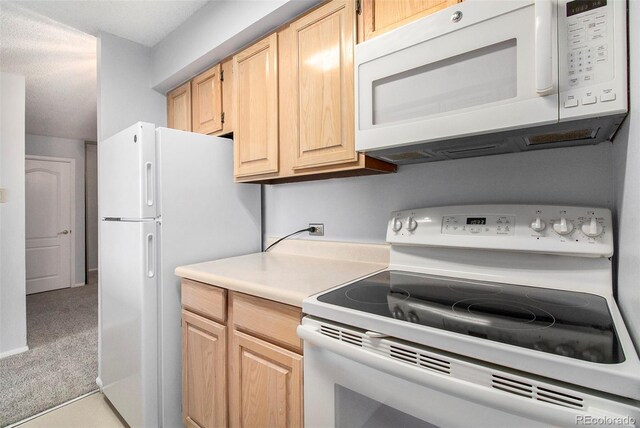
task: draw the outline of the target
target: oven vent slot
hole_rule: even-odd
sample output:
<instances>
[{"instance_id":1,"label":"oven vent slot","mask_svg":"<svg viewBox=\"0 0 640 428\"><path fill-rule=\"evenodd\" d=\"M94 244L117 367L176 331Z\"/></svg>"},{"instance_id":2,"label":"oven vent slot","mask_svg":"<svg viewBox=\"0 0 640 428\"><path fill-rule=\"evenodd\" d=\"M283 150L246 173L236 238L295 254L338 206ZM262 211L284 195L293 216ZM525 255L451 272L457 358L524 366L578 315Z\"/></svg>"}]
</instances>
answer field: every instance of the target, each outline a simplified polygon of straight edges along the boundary
<instances>
[{"instance_id":1,"label":"oven vent slot","mask_svg":"<svg viewBox=\"0 0 640 428\"><path fill-rule=\"evenodd\" d=\"M566 407L575 408L583 408L583 400L582 398L546 388L538 387L537 390L537 400Z\"/></svg>"},{"instance_id":2,"label":"oven vent slot","mask_svg":"<svg viewBox=\"0 0 640 428\"><path fill-rule=\"evenodd\" d=\"M557 391L544 387L520 381L500 375L492 375L492 388L523 397L532 399L560 406L580 409L584 407L582 398Z\"/></svg>"},{"instance_id":3,"label":"oven vent slot","mask_svg":"<svg viewBox=\"0 0 640 428\"><path fill-rule=\"evenodd\" d=\"M320 329L320 333L327 336L337 340L361 347L362 347L362 338L356 334L335 328L324 325L321 325Z\"/></svg>"},{"instance_id":4,"label":"oven vent slot","mask_svg":"<svg viewBox=\"0 0 640 428\"><path fill-rule=\"evenodd\" d=\"M533 398L533 393L534 389L533 385L522 382L504 377L503 376L493 375L492 378L492 387L506 392L529 398Z\"/></svg>"},{"instance_id":5,"label":"oven vent slot","mask_svg":"<svg viewBox=\"0 0 640 428\"><path fill-rule=\"evenodd\" d=\"M397 345L390 345L389 352L390 357L399 360L424 368L436 371L445 374L450 374L450 362L439 358L436 358L426 354L417 352L413 350Z\"/></svg>"}]
</instances>

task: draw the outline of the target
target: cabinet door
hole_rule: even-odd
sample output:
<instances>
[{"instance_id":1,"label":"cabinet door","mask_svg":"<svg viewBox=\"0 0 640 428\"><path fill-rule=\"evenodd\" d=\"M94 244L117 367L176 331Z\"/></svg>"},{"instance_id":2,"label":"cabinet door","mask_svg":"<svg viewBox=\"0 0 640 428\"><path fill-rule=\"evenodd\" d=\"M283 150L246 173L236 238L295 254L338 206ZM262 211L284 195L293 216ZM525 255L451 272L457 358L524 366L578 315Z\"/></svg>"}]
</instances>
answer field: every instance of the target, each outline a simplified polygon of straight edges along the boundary
<instances>
[{"instance_id":1,"label":"cabinet door","mask_svg":"<svg viewBox=\"0 0 640 428\"><path fill-rule=\"evenodd\" d=\"M227 420L226 369L226 327L195 314L182 310L183 364L183 419L186 427L212 428L226 426Z\"/></svg>"},{"instance_id":2,"label":"cabinet door","mask_svg":"<svg viewBox=\"0 0 640 428\"><path fill-rule=\"evenodd\" d=\"M233 59L231 58L221 63L221 72L223 77L222 86L223 116L222 132L219 134L226 134L234 131L235 118L234 99L235 96L234 89Z\"/></svg>"},{"instance_id":3,"label":"cabinet door","mask_svg":"<svg viewBox=\"0 0 640 428\"><path fill-rule=\"evenodd\" d=\"M354 138L354 75L353 64L355 37L355 11L353 1L334 0L291 24L293 30L292 47L293 80L295 84L290 101L296 103L295 119L297 123L297 133L294 163L294 169L305 168L357 161Z\"/></svg>"},{"instance_id":4,"label":"cabinet door","mask_svg":"<svg viewBox=\"0 0 640 428\"><path fill-rule=\"evenodd\" d=\"M277 33L262 40L234 56L235 102L234 158L235 176L238 177L268 173L278 171L278 90L277 67Z\"/></svg>"},{"instance_id":5,"label":"cabinet door","mask_svg":"<svg viewBox=\"0 0 640 428\"><path fill-rule=\"evenodd\" d=\"M222 102L221 67L219 64L192 79L192 128L193 132L207 134L222 130Z\"/></svg>"},{"instance_id":6,"label":"cabinet door","mask_svg":"<svg viewBox=\"0 0 640 428\"><path fill-rule=\"evenodd\" d=\"M363 32L364 41L417 19L463 1L460 0L363 0L362 9L362 20Z\"/></svg>"},{"instance_id":7,"label":"cabinet door","mask_svg":"<svg viewBox=\"0 0 640 428\"><path fill-rule=\"evenodd\" d=\"M303 426L302 408L302 356L251 336L234 330L233 335L233 347L231 352L230 399L230 414L231 426L239 428L262 427L282 428Z\"/></svg>"},{"instance_id":8,"label":"cabinet door","mask_svg":"<svg viewBox=\"0 0 640 428\"><path fill-rule=\"evenodd\" d=\"M191 131L191 82L186 82L186 83L168 93L167 98L168 115L167 120L168 127L185 131Z\"/></svg>"}]
</instances>

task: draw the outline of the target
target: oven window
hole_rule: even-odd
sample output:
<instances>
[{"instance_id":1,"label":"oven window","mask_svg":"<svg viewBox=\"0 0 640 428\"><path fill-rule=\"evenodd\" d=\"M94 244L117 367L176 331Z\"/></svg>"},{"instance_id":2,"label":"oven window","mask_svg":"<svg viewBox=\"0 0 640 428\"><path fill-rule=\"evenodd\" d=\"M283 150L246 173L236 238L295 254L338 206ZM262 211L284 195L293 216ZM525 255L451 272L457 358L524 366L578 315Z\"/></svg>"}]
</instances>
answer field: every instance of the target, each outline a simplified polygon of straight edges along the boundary
<instances>
[{"instance_id":1,"label":"oven window","mask_svg":"<svg viewBox=\"0 0 640 428\"><path fill-rule=\"evenodd\" d=\"M517 93L517 43L515 38L505 41L386 77L372 82L373 98L373 115L372 120L374 125L413 120L447 112L481 105L516 97Z\"/></svg>"},{"instance_id":2,"label":"oven window","mask_svg":"<svg viewBox=\"0 0 640 428\"><path fill-rule=\"evenodd\" d=\"M379 402L356 392L340 385L335 384L335 404L336 428L387 428L391 427L398 428L429 428L437 426L424 421Z\"/></svg>"}]
</instances>

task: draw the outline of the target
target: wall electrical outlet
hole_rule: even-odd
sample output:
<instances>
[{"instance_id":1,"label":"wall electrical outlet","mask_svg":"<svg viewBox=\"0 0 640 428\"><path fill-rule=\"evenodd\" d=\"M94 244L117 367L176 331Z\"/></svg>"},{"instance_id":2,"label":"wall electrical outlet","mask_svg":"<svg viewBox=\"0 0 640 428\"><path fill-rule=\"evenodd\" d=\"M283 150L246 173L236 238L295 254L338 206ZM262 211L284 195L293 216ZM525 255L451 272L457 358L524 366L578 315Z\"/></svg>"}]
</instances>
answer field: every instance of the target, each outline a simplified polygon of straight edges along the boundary
<instances>
[{"instance_id":1,"label":"wall electrical outlet","mask_svg":"<svg viewBox=\"0 0 640 428\"><path fill-rule=\"evenodd\" d=\"M315 231L313 232L309 232L309 235L314 236L324 236L324 224L315 224L311 223L310 222L309 227L315 227Z\"/></svg>"}]
</instances>

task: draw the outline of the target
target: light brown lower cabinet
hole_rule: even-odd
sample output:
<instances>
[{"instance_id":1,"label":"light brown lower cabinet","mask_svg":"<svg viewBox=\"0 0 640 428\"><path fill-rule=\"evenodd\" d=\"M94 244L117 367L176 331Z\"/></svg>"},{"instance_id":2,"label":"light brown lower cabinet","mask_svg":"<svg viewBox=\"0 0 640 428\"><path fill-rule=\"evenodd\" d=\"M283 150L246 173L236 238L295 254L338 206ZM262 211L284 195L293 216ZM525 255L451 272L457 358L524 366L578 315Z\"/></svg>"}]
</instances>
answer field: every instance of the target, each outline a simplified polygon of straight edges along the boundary
<instances>
[{"instance_id":1,"label":"light brown lower cabinet","mask_svg":"<svg viewBox=\"0 0 640 428\"><path fill-rule=\"evenodd\" d=\"M249 335L238 331L234 331L232 353L230 360L231 373L230 384L230 418L232 427L254 428L270 427L277 428L302 427L302 356L298 354Z\"/></svg>"},{"instance_id":2,"label":"light brown lower cabinet","mask_svg":"<svg viewBox=\"0 0 640 428\"><path fill-rule=\"evenodd\" d=\"M183 310L182 315L183 357L183 417L185 426L190 428L223 427L227 425L227 420L226 347L226 327L196 314Z\"/></svg>"},{"instance_id":3,"label":"light brown lower cabinet","mask_svg":"<svg viewBox=\"0 0 640 428\"><path fill-rule=\"evenodd\" d=\"M300 308L219 288L185 279L182 283L183 381L183 421L187 428L207 428L231 426L235 428L272 427L294 428L303 426L303 360L301 342L295 331L302 315Z\"/></svg>"}]
</instances>

